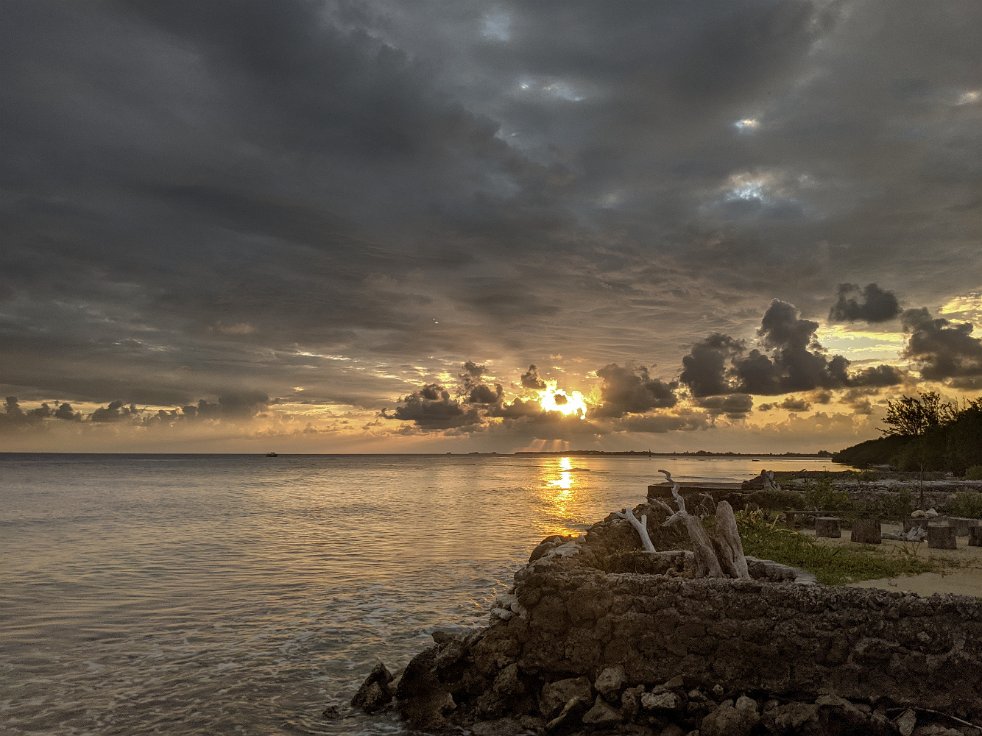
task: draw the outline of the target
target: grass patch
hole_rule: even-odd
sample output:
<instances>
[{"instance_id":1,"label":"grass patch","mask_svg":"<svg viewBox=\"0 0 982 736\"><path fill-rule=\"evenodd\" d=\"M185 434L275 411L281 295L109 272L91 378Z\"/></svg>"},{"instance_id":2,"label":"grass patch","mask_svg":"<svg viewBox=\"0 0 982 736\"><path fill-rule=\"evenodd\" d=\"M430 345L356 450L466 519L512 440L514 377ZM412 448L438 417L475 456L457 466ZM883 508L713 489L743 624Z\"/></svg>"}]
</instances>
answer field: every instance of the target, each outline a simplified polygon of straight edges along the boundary
<instances>
[{"instance_id":1,"label":"grass patch","mask_svg":"<svg viewBox=\"0 0 982 736\"><path fill-rule=\"evenodd\" d=\"M948 510L951 515L960 517L971 518L982 518L982 493L978 492L958 492L955 497L948 505Z\"/></svg>"},{"instance_id":2,"label":"grass patch","mask_svg":"<svg viewBox=\"0 0 982 736\"><path fill-rule=\"evenodd\" d=\"M916 552L899 550L893 553L887 553L877 549L857 549L822 545L811 538L778 524L763 512L738 512L737 521L745 553L752 556L771 560L803 569L814 574L820 583L836 585L865 580L938 571L942 568L937 562L917 557Z\"/></svg>"}]
</instances>

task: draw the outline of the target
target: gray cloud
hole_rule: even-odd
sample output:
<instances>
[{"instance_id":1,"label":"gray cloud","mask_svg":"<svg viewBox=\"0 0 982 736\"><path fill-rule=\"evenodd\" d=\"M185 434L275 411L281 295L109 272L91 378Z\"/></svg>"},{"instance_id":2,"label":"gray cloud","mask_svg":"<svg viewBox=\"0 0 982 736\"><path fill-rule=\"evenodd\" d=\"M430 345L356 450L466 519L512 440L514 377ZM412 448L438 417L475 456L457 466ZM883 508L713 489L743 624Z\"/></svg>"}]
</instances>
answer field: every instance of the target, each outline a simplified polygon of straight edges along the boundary
<instances>
[{"instance_id":1,"label":"gray cloud","mask_svg":"<svg viewBox=\"0 0 982 736\"><path fill-rule=\"evenodd\" d=\"M601 380L600 392L602 404L593 411L594 416L620 417L627 413L636 414L643 413L655 408L669 408L675 406L677 399L675 395L676 384L664 382L650 376L646 366L633 367L621 366L612 363L597 370L596 374Z\"/></svg>"},{"instance_id":2,"label":"gray cloud","mask_svg":"<svg viewBox=\"0 0 982 736\"><path fill-rule=\"evenodd\" d=\"M889 386L899 384L903 376L898 369L886 365L872 366L851 374L847 371L850 361L840 355L829 356L815 338L819 323L801 318L795 305L775 299L764 314L757 335L761 349L755 348L747 351L745 343L718 333L696 343L682 360L683 368L680 379L697 398L733 393L761 395L777 395L800 391L840 388L857 385Z\"/></svg>"},{"instance_id":3,"label":"gray cloud","mask_svg":"<svg viewBox=\"0 0 982 736\"><path fill-rule=\"evenodd\" d=\"M123 401L118 400L109 403L106 407L96 409L90 414L89 419L92 422L99 423L120 421L138 416L140 412L135 405L126 406Z\"/></svg>"},{"instance_id":4,"label":"gray cloud","mask_svg":"<svg viewBox=\"0 0 982 736\"><path fill-rule=\"evenodd\" d=\"M384 417L413 422L419 428L430 430L443 430L477 425L482 419L475 409L465 407L458 401L452 398L450 392L439 384L427 384L420 389L404 397L391 415L383 413Z\"/></svg>"},{"instance_id":5,"label":"gray cloud","mask_svg":"<svg viewBox=\"0 0 982 736\"><path fill-rule=\"evenodd\" d=\"M925 379L936 380L982 376L982 340L972 336L973 325L969 323L953 323L943 318L933 318L926 308L905 310L901 318L905 330L909 335L904 354L916 364Z\"/></svg>"},{"instance_id":6,"label":"gray cloud","mask_svg":"<svg viewBox=\"0 0 982 736\"><path fill-rule=\"evenodd\" d=\"M745 350L745 344L726 335L715 333L692 346L690 353L682 358L683 368L679 381L689 387L695 397L711 396L727 393L730 389L728 378L728 363Z\"/></svg>"},{"instance_id":7,"label":"gray cloud","mask_svg":"<svg viewBox=\"0 0 982 736\"><path fill-rule=\"evenodd\" d=\"M877 323L892 320L900 315L901 310L897 297L893 292L881 289L876 283L870 283L861 288L857 284L843 283L838 286L836 301L830 310L829 321L862 321Z\"/></svg>"},{"instance_id":8,"label":"gray cloud","mask_svg":"<svg viewBox=\"0 0 982 736\"><path fill-rule=\"evenodd\" d=\"M738 393L720 396L713 396L699 399L697 403L701 408L705 409L710 416L724 415L731 419L741 419L751 412L753 407L753 399L751 395Z\"/></svg>"},{"instance_id":9,"label":"gray cloud","mask_svg":"<svg viewBox=\"0 0 982 736\"><path fill-rule=\"evenodd\" d=\"M792 412L800 413L811 409L811 403L807 399L795 397L788 397L778 403L766 403L759 406L760 410L765 411L773 409L783 409Z\"/></svg>"},{"instance_id":10,"label":"gray cloud","mask_svg":"<svg viewBox=\"0 0 982 736\"><path fill-rule=\"evenodd\" d=\"M515 367L532 355L562 355L591 367L636 359L672 366L689 346L681 379L696 397L837 388L898 378L858 372L818 349L801 317L771 325L756 346L739 342L757 326L761 298L793 302L807 315L824 314L837 286L858 281L832 309L844 319L883 316L889 293L871 285L904 283L904 298L932 305L978 287L980 105L972 101L982 51L972 31L982 23L982 7L961 1L947 14L926 5L755 0L736 8L729 2L496 2L497 32L487 31L487 3L276 2L65 3L15 0L0 26L0 225L0 369L4 391L31 400L193 407L198 397L249 390L258 377L274 397L303 386L305 402L377 407L470 354ZM974 358L964 350L952 365L928 343L952 341L917 328L910 358L928 373L968 382ZM490 386L452 401L492 406Z\"/></svg>"},{"instance_id":11,"label":"gray cloud","mask_svg":"<svg viewBox=\"0 0 982 736\"><path fill-rule=\"evenodd\" d=\"M536 365L532 364L526 372L521 375L521 385L525 388L536 390L542 390L546 388L546 382L540 377Z\"/></svg>"}]
</instances>

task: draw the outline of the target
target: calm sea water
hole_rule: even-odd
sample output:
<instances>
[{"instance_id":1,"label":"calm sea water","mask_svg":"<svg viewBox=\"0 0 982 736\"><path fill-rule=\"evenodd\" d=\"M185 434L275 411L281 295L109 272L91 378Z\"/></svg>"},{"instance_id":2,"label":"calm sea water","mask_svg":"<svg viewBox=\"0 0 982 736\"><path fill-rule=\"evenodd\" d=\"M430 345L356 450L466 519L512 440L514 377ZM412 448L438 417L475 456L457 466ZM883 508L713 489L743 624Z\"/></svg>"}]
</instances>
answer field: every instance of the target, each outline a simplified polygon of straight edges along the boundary
<instances>
[{"instance_id":1,"label":"calm sea water","mask_svg":"<svg viewBox=\"0 0 982 736\"><path fill-rule=\"evenodd\" d=\"M378 658L395 669L428 644L433 628L449 625L477 626L486 623L488 606L537 542L549 534L579 532L612 510L640 502L662 466L684 480L743 480L766 469L832 468L826 461L595 457L345 456L0 456L0 732L7 734L404 734L395 718L354 715L340 722L321 718L325 705L346 701Z\"/></svg>"}]
</instances>

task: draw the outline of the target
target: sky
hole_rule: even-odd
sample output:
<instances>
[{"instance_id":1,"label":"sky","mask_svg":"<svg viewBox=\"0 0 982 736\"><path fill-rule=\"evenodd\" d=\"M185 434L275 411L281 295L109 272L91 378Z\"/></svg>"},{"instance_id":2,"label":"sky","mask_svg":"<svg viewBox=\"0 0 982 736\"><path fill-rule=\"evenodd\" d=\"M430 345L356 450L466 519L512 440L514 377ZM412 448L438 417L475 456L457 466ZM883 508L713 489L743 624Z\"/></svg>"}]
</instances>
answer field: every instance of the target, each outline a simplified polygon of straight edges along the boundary
<instances>
[{"instance_id":1,"label":"sky","mask_svg":"<svg viewBox=\"0 0 982 736\"><path fill-rule=\"evenodd\" d=\"M978 397L982 384L982 85L982 5L976 2L708 0L701 2L444 2L193 0L78 3L8 0L0 33L0 393L0 451L401 452L628 449L772 452L834 450L877 436L887 400L931 389L958 400Z\"/></svg>"}]
</instances>

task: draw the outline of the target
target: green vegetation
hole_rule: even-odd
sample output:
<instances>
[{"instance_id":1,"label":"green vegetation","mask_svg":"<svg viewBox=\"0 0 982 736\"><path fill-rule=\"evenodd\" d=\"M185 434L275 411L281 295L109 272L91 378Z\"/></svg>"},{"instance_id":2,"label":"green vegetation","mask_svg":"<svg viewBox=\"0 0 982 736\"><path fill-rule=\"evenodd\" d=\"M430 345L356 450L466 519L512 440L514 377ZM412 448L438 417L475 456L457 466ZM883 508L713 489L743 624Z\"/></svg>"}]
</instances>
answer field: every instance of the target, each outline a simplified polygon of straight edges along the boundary
<instances>
[{"instance_id":1,"label":"green vegetation","mask_svg":"<svg viewBox=\"0 0 982 736\"><path fill-rule=\"evenodd\" d=\"M879 550L858 549L853 547L824 545L811 538L778 524L763 511L749 511L736 514L745 554L790 565L813 573L820 583L835 585L864 580L936 571L940 569L939 562L918 558L914 552L889 553Z\"/></svg>"},{"instance_id":2,"label":"green vegetation","mask_svg":"<svg viewBox=\"0 0 982 736\"><path fill-rule=\"evenodd\" d=\"M961 492L956 494L955 498L948 504L948 512L953 516L967 518L982 518L982 493L976 492Z\"/></svg>"},{"instance_id":3,"label":"green vegetation","mask_svg":"<svg viewBox=\"0 0 982 736\"><path fill-rule=\"evenodd\" d=\"M945 400L936 392L925 392L916 397L904 396L900 399L888 401L888 409L885 421L884 437L864 442L841 451L832 458L836 461L862 467L878 464L889 464L903 471L945 471L963 475L971 468L982 465L982 399L975 399L959 408L952 402Z\"/></svg>"},{"instance_id":4,"label":"green vegetation","mask_svg":"<svg viewBox=\"0 0 982 736\"><path fill-rule=\"evenodd\" d=\"M774 511L789 510L798 510L806 508L805 496L799 492L787 490L759 490L751 493L747 496L747 503L762 509Z\"/></svg>"},{"instance_id":5,"label":"green vegetation","mask_svg":"<svg viewBox=\"0 0 982 736\"><path fill-rule=\"evenodd\" d=\"M982 480L982 465L973 465L966 470L965 477L968 480Z\"/></svg>"},{"instance_id":6,"label":"green vegetation","mask_svg":"<svg viewBox=\"0 0 982 736\"><path fill-rule=\"evenodd\" d=\"M846 512L852 510L854 505L846 491L836 489L829 480L814 480L808 482L805 486L803 494L806 509L813 510L836 512Z\"/></svg>"}]
</instances>

